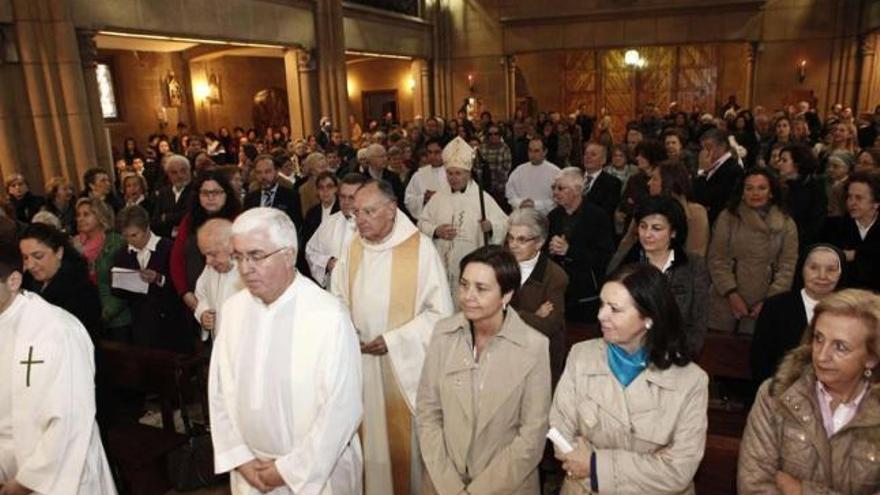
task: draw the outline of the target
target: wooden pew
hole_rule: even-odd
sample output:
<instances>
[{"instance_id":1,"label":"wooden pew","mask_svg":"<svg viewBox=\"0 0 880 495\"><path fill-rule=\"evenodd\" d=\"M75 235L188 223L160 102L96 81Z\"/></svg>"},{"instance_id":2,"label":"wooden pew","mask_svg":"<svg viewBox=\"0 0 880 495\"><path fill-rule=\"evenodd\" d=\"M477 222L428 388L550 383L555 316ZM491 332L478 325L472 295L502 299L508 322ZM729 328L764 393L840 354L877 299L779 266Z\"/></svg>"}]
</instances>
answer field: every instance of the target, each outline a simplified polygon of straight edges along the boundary
<instances>
[{"instance_id":1,"label":"wooden pew","mask_svg":"<svg viewBox=\"0 0 880 495\"><path fill-rule=\"evenodd\" d=\"M174 409L180 407L180 396L186 401L194 397L202 397L204 390L192 390L190 378L196 373L202 373L207 362L207 356L181 354L163 350L140 347L109 341L99 341L96 346L98 352L100 380L102 386L118 390L134 391L149 394L157 394L161 406L163 429L142 425L134 421L125 421L114 425L105 433L108 455L118 474L127 493L134 495L151 495L166 493L171 487L166 470L166 455L186 442L186 436L176 432L174 428Z\"/></svg>"},{"instance_id":2,"label":"wooden pew","mask_svg":"<svg viewBox=\"0 0 880 495\"><path fill-rule=\"evenodd\" d=\"M710 331L707 333L704 345L698 363L711 377L719 377L751 380L751 373L749 360L751 343L751 338L747 336Z\"/></svg>"},{"instance_id":3,"label":"wooden pew","mask_svg":"<svg viewBox=\"0 0 880 495\"><path fill-rule=\"evenodd\" d=\"M737 465L740 440L732 437L708 434L707 437L705 453L702 461L694 480L696 492L701 495L736 495L736 483Z\"/></svg>"}]
</instances>

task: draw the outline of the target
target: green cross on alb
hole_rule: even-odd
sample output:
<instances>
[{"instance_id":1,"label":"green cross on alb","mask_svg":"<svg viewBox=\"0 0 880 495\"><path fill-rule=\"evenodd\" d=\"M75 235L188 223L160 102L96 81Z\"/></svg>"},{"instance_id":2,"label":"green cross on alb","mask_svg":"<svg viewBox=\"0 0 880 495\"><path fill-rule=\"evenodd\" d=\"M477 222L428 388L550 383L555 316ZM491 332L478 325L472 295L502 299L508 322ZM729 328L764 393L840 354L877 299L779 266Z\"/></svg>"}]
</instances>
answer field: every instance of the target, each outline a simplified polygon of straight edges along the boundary
<instances>
[{"instance_id":1,"label":"green cross on alb","mask_svg":"<svg viewBox=\"0 0 880 495\"><path fill-rule=\"evenodd\" d=\"M33 360L33 346L29 346L28 360L19 362L22 365L27 365L26 382L26 386L29 387L30 385L30 377L31 369L32 365L37 364L42 364L45 362L42 360Z\"/></svg>"}]
</instances>

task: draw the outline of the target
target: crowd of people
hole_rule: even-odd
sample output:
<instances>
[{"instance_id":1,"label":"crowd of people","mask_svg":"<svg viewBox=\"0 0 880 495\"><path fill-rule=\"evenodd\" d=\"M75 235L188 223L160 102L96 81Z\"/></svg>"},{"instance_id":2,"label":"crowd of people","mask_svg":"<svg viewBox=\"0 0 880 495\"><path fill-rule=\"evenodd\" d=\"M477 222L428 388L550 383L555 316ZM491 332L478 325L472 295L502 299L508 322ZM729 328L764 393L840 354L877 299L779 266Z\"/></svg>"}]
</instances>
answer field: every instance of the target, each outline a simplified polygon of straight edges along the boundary
<instances>
[{"instance_id":1,"label":"crowd of people","mask_svg":"<svg viewBox=\"0 0 880 495\"><path fill-rule=\"evenodd\" d=\"M689 493L705 449L710 379L695 363L709 330L752 336L751 369L757 394L743 439L738 479L741 492L874 494L879 488L880 368L880 107L863 123L839 104L822 118L807 101L776 111L740 108L732 97L716 115L648 104L616 143L610 116L552 112L497 121L486 111L477 119L428 117L399 124L392 114L361 127L352 117L345 133L325 117L315 135L293 140L287 127L194 133L179 123L176 135L124 140L113 170L89 168L79 185L60 177L49 179L41 197L18 172L7 177L0 212L0 322L9 321L25 336L29 314L49 303L76 317L64 325L91 338L186 353L212 353L209 391L216 470L232 472L233 493L320 493L325 486L337 493L539 494L546 478L563 473L562 493ZM10 412L0 397L0 494L57 493L70 479L32 467L10 442ZM31 367L41 363L18 340L2 338L2 362L27 364L27 387L5 393L30 394ZM569 347L565 324L598 324L603 337ZM547 429L554 428L572 445L545 449ZM101 471L95 439L78 444L89 451L89 469ZM72 368L95 369L86 352ZM74 407L56 404L62 418ZM53 458L44 448L27 455Z\"/></svg>"}]
</instances>

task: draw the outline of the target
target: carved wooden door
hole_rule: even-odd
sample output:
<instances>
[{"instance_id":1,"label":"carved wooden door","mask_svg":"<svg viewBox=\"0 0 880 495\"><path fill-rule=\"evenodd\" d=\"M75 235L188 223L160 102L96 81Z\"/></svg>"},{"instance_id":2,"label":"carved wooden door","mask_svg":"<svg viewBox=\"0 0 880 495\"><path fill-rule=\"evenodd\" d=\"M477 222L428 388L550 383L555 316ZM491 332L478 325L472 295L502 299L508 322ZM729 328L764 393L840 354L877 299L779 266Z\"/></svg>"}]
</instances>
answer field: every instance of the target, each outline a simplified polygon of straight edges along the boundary
<instances>
[{"instance_id":1,"label":"carved wooden door","mask_svg":"<svg viewBox=\"0 0 880 495\"><path fill-rule=\"evenodd\" d=\"M718 52L717 45L705 44L703 45L686 45L679 47L677 78L677 99L679 108L684 111L690 112L696 105L704 111L714 112L717 88L718 66Z\"/></svg>"},{"instance_id":2,"label":"carved wooden door","mask_svg":"<svg viewBox=\"0 0 880 495\"><path fill-rule=\"evenodd\" d=\"M564 104L563 112L570 114L577 110L580 105L586 105L587 111L595 115L597 111L596 107L597 79L596 52L592 50L574 51L566 52L562 69L563 92L562 97Z\"/></svg>"}]
</instances>

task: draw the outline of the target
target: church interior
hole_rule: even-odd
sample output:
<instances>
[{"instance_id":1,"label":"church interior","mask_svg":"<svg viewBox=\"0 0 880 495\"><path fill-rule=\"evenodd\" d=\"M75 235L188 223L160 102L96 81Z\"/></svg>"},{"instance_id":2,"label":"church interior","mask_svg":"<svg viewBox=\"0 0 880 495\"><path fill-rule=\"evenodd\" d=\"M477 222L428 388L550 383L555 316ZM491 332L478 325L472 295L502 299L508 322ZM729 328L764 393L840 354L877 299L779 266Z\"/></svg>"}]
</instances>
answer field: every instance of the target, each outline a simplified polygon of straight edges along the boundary
<instances>
[{"instance_id":1,"label":"church interior","mask_svg":"<svg viewBox=\"0 0 880 495\"><path fill-rule=\"evenodd\" d=\"M63 177L81 191L83 174L96 167L118 174L130 137L141 151L153 146L153 136L181 136L180 123L191 135L277 130L290 142L315 140L327 124L347 142L392 122L398 135L422 127L431 116L454 122L456 115L479 126L482 119L509 122L586 114L602 125L609 143L627 143L628 129L651 109L664 115L676 109L699 118L721 118L729 108L781 112L805 102L823 119L846 108L855 128L880 127L880 0L353 0L0 0L0 174L5 179L21 174L34 194L45 195L49 178ZM172 427L184 401L194 417L203 418L205 355L185 355L157 349L131 350L120 343L102 342L104 381L135 397L147 397L157 410L149 427L143 421L104 432L104 441L121 494L230 494L227 479L213 477L210 460L180 453L180 446L201 441ZM750 336L709 332L698 362L713 380L705 454L694 480L697 494L736 494L737 459L750 405L735 399L737 383L750 381ZM566 330L566 345L602 335L595 324L571 323ZM196 479L194 492L173 485L174 463Z\"/></svg>"}]
</instances>

